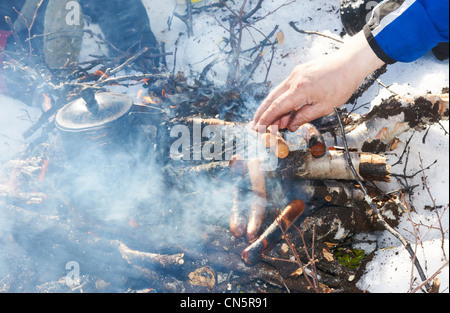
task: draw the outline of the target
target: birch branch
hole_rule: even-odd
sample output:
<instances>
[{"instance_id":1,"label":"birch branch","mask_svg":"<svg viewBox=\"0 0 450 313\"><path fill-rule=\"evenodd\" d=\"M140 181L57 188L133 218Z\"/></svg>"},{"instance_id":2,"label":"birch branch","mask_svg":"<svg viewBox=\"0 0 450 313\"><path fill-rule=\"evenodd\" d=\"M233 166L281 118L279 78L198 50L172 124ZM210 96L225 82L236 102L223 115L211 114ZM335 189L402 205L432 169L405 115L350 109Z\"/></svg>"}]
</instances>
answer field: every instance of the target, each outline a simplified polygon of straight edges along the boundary
<instances>
[{"instance_id":1,"label":"birch branch","mask_svg":"<svg viewBox=\"0 0 450 313\"><path fill-rule=\"evenodd\" d=\"M372 199L369 195L367 190L358 175L355 169L348 149L348 145L346 140L344 128L340 119L338 110L335 107L335 112L338 117L339 125L341 132L342 140L344 144L345 152L348 164L348 165L365 196L365 200L370 207L376 215L378 221L382 226L399 240L408 252L416 267L418 271L419 275L423 282L427 281L426 277L420 263L415 254L410 244L407 242L406 238L393 228L386 222L375 204L374 204ZM430 287L429 285L428 283L425 284L427 291Z\"/></svg>"}]
</instances>

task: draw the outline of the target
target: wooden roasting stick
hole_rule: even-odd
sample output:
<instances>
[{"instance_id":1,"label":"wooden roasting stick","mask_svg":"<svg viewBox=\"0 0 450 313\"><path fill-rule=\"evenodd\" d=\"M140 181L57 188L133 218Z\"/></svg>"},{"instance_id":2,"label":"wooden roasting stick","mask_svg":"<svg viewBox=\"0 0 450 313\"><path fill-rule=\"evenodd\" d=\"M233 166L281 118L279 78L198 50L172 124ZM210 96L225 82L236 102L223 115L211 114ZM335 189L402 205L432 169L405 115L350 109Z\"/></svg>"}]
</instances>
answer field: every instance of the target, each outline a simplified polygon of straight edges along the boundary
<instances>
[{"instance_id":1,"label":"wooden roasting stick","mask_svg":"<svg viewBox=\"0 0 450 313\"><path fill-rule=\"evenodd\" d=\"M261 169L261 161L258 159L249 160L247 164L252 191L252 202L249 214L247 228L247 239L250 243L256 240L262 228L263 224L265 220L266 212L266 187L265 178L264 174Z\"/></svg>"},{"instance_id":2,"label":"wooden roasting stick","mask_svg":"<svg viewBox=\"0 0 450 313\"><path fill-rule=\"evenodd\" d=\"M262 235L242 252L241 257L247 265L252 266L256 264L261 258L262 254L272 248L282 239L283 235L297 220L305 211L305 203L301 200L295 200L286 207L270 226L266 229Z\"/></svg>"},{"instance_id":3,"label":"wooden roasting stick","mask_svg":"<svg viewBox=\"0 0 450 313\"><path fill-rule=\"evenodd\" d=\"M246 234L247 224L247 219L242 207L243 185L247 170L246 166L245 161L242 156L236 155L231 158L229 166L230 170L230 174L232 178L235 182L233 188L233 205L231 209L230 220L230 231L234 237L238 238L242 237Z\"/></svg>"}]
</instances>

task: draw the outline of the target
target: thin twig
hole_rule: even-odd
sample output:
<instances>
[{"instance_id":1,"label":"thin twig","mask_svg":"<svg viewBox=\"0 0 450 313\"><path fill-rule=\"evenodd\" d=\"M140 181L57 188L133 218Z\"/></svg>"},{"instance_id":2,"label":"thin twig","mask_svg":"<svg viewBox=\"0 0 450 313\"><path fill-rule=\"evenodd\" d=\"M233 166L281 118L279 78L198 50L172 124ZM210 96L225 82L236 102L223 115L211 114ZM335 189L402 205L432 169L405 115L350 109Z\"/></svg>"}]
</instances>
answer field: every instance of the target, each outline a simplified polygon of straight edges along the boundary
<instances>
[{"instance_id":1,"label":"thin twig","mask_svg":"<svg viewBox=\"0 0 450 313\"><path fill-rule=\"evenodd\" d=\"M334 108L335 112L338 118L339 125L345 150L345 154L347 161L349 167L353 174L355 179L359 185L365 196L365 200L370 207L376 215L379 223L387 230L399 240L408 252L412 260L418 271L420 277L422 281L426 281L427 279L421 266L420 263L416 257L411 245L407 242L406 238L393 228L385 221L377 207L373 202L372 198L369 195L367 190L364 186L363 183L355 169L350 155L344 129L337 108ZM427 290L429 287L427 283Z\"/></svg>"},{"instance_id":2,"label":"thin twig","mask_svg":"<svg viewBox=\"0 0 450 313\"><path fill-rule=\"evenodd\" d=\"M262 4L264 0L259 0L257 4L254 9L253 9L249 12L243 16L242 15L242 20L245 22L252 16L260 9L261 9Z\"/></svg>"},{"instance_id":3,"label":"thin twig","mask_svg":"<svg viewBox=\"0 0 450 313\"><path fill-rule=\"evenodd\" d=\"M290 24L289 25L296 31L303 34L314 35L318 35L335 41L341 43L345 43L341 40L328 35L321 33L317 31L307 31L299 29L295 24L296 23L292 21L288 23Z\"/></svg>"},{"instance_id":4,"label":"thin twig","mask_svg":"<svg viewBox=\"0 0 450 313\"><path fill-rule=\"evenodd\" d=\"M173 63L173 67L172 74L175 75L175 73L177 61L178 44L181 37L182 37L183 33L179 33L177 40L176 40L174 45L175 45L174 59Z\"/></svg>"},{"instance_id":5,"label":"thin twig","mask_svg":"<svg viewBox=\"0 0 450 313\"><path fill-rule=\"evenodd\" d=\"M415 131L413 131L411 135L407 141L404 149L402 153L397 162L390 166L393 167L398 164L402 163L403 156L404 156L415 133Z\"/></svg>"},{"instance_id":6,"label":"thin twig","mask_svg":"<svg viewBox=\"0 0 450 313\"><path fill-rule=\"evenodd\" d=\"M389 88L390 87L386 85L380 81L380 79L375 80L378 81L376 82L394 95L397 96L399 96L399 94L393 91Z\"/></svg>"},{"instance_id":7,"label":"thin twig","mask_svg":"<svg viewBox=\"0 0 450 313\"><path fill-rule=\"evenodd\" d=\"M428 291L430 287L429 282L435 278L442 270L443 269L447 266L448 266L449 262L448 259L437 271L426 280L421 283L423 284L421 284L413 290L410 292L414 293L421 289L422 287L426 286L426 287Z\"/></svg>"},{"instance_id":8,"label":"thin twig","mask_svg":"<svg viewBox=\"0 0 450 313\"><path fill-rule=\"evenodd\" d=\"M192 37L193 35L192 15L192 4L191 0L186 0L187 7L185 15L181 15L179 14L175 11L174 10L173 15L180 19L183 23L184 22L187 28L188 38Z\"/></svg>"},{"instance_id":9,"label":"thin twig","mask_svg":"<svg viewBox=\"0 0 450 313\"><path fill-rule=\"evenodd\" d=\"M280 222L279 226L283 234L283 238L286 242L288 246L293 254L297 263L304 274L304 276L307 282L312 289L317 293L320 291L318 287L317 276L315 275L312 277L313 281L310 280L309 276L306 271L306 267L301 260L299 255L295 248L295 247L286 231L282 226ZM308 254L306 244L304 238L304 236L300 229L295 225L293 225L301 235L304 244L304 248L306 252L309 259L311 258Z\"/></svg>"},{"instance_id":10,"label":"thin twig","mask_svg":"<svg viewBox=\"0 0 450 313\"><path fill-rule=\"evenodd\" d=\"M186 0L187 6L187 20L188 32L188 36L190 37L194 35L193 30L193 25L192 8L192 4L191 0Z\"/></svg>"},{"instance_id":11,"label":"thin twig","mask_svg":"<svg viewBox=\"0 0 450 313\"><path fill-rule=\"evenodd\" d=\"M273 31L267 36L263 34L260 30L252 26L249 26L253 29L258 32L265 38L264 41L265 42L269 42L269 43L272 48L272 54L269 65L268 64L265 78L264 83L266 83L272 66L275 55L275 51L276 51L275 45L270 39L271 36L275 33L278 28L278 25L276 25ZM261 50L258 57L261 56L262 56L263 51L263 43L261 43ZM258 46L254 47L257 48Z\"/></svg>"},{"instance_id":12,"label":"thin twig","mask_svg":"<svg viewBox=\"0 0 450 313\"><path fill-rule=\"evenodd\" d=\"M133 62L138 58L148 51L149 49L150 48L146 47L131 57L129 58L123 63L116 68L112 70L108 70L100 77L99 82L101 82L105 80L110 76L113 75L121 70L132 62Z\"/></svg>"},{"instance_id":13,"label":"thin twig","mask_svg":"<svg viewBox=\"0 0 450 313\"><path fill-rule=\"evenodd\" d=\"M31 31L34 25L37 15L37 13L42 4L44 0L40 0L40 2L38 3L33 16L30 25L27 20L20 11L18 11L14 6L13 8L16 12L23 20L26 26L28 33L28 38L31 38ZM30 56L32 55L32 51L33 51L31 43L31 41L29 41L29 50Z\"/></svg>"},{"instance_id":14,"label":"thin twig","mask_svg":"<svg viewBox=\"0 0 450 313\"><path fill-rule=\"evenodd\" d=\"M17 33L17 31L10 17L9 16L5 16L5 20L8 25L10 28L14 38L17 45L23 52L25 51L21 41Z\"/></svg>"},{"instance_id":15,"label":"thin twig","mask_svg":"<svg viewBox=\"0 0 450 313\"><path fill-rule=\"evenodd\" d=\"M408 175L405 174L405 170L404 169L404 174L401 174L391 173L391 176L396 177L400 177L406 179L411 179L413 178L419 174L423 172L423 170L419 170L412 174ZM437 163L437 160L435 160L435 161L425 168L423 169L426 170L427 170L431 168L431 167Z\"/></svg>"},{"instance_id":16,"label":"thin twig","mask_svg":"<svg viewBox=\"0 0 450 313\"><path fill-rule=\"evenodd\" d=\"M86 33L92 37L96 37L99 40L106 44L120 55L124 55L126 53L125 52L116 47L116 46L109 41L104 38L101 34L94 33L92 30L88 29L81 29L79 30L60 30L57 32L49 32L41 34L34 34L33 36L26 39L25 42L29 42L37 38L53 35L58 34L62 35L60 34Z\"/></svg>"},{"instance_id":17,"label":"thin twig","mask_svg":"<svg viewBox=\"0 0 450 313\"><path fill-rule=\"evenodd\" d=\"M262 20L275 13L282 8L291 4L295 2L296 2L296 0L292 0L292 1L284 3L278 7L273 10L269 12L265 15L261 17L256 19L250 23L246 24L250 26L256 23L257 23Z\"/></svg>"},{"instance_id":18,"label":"thin twig","mask_svg":"<svg viewBox=\"0 0 450 313\"><path fill-rule=\"evenodd\" d=\"M437 216L441 232L441 248L443 252L444 256L444 257L447 261L447 256L446 256L444 247L445 241L445 234L443 228L442 222L437 209L436 200L431 193L431 190L427 182L427 176L425 176L425 170L423 166L423 160L420 154L419 152L419 154L420 166L422 170L423 174L423 183L433 204L433 208Z\"/></svg>"}]
</instances>

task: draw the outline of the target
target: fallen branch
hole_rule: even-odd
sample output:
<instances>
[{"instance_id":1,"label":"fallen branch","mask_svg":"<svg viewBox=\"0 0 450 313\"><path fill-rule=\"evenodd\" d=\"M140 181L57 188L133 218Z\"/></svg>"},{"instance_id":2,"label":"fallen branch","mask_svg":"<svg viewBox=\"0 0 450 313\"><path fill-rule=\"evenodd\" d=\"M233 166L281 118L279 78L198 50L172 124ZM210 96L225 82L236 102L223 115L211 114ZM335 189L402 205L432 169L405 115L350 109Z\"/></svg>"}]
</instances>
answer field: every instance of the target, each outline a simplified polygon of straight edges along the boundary
<instances>
[{"instance_id":1,"label":"fallen branch","mask_svg":"<svg viewBox=\"0 0 450 313\"><path fill-rule=\"evenodd\" d=\"M314 35L318 35L335 41L341 43L345 43L341 40L328 35L321 33L317 31L307 31L299 29L295 24L296 23L292 21L288 23L294 30L302 34Z\"/></svg>"},{"instance_id":2,"label":"fallen branch","mask_svg":"<svg viewBox=\"0 0 450 313\"><path fill-rule=\"evenodd\" d=\"M192 14L192 4L191 0L186 0L186 4L187 6L185 15L181 15L174 11L173 15L180 19L185 24L187 28L188 38L192 37L194 33L193 34L193 30L192 19L193 21Z\"/></svg>"},{"instance_id":3,"label":"fallen branch","mask_svg":"<svg viewBox=\"0 0 450 313\"><path fill-rule=\"evenodd\" d=\"M118 247L118 249L124 259L130 264L136 265L137 264L155 265L159 265L165 268L171 266L180 266L184 264L184 253L182 253L171 255L160 254L144 252L139 251L131 249L123 243L116 241L114 242Z\"/></svg>"},{"instance_id":4,"label":"fallen branch","mask_svg":"<svg viewBox=\"0 0 450 313\"><path fill-rule=\"evenodd\" d=\"M407 241L406 238L397 231L390 226L384 219L377 207L373 202L372 198L370 197L353 164L352 159L349 152L348 145L346 139L344 128L340 119L338 110L335 107L335 112L338 117L339 124L341 132L342 140L344 144L346 158L348 163L348 165L365 196L365 200L370 207L377 216L377 220L382 226L399 240L408 252L416 267L418 271L420 277L424 283L427 279L421 266L419 261L416 256L411 246ZM427 290L431 286L425 283Z\"/></svg>"},{"instance_id":5,"label":"fallen branch","mask_svg":"<svg viewBox=\"0 0 450 313\"><path fill-rule=\"evenodd\" d=\"M22 52L25 52L24 48L20 39L17 33L17 31L10 17L9 16L5 16L5 20L8 25L10 28L13 36L17 45Z\"/></svg>"},{"instance_id":6,"label":"fallen branch","mask_svg":"<svg viewBox=\"0 0 450 313\"><path fill-rule=\"evenodd\" d=\"M318 180L354 180L354 175L347 166L347 157L343 150L328 150L324 157L318 158L313 157L312 155L297 151L293 151L287 158L281 161L277 170L282 177L291 177L294 175L303 179ZM357 169L356 172L359 180L366 181L366 180L383 181L390 182L390 172L384 156L368 153L362 153L352 152L349 156Z\"/></svg>"}]
</instances>

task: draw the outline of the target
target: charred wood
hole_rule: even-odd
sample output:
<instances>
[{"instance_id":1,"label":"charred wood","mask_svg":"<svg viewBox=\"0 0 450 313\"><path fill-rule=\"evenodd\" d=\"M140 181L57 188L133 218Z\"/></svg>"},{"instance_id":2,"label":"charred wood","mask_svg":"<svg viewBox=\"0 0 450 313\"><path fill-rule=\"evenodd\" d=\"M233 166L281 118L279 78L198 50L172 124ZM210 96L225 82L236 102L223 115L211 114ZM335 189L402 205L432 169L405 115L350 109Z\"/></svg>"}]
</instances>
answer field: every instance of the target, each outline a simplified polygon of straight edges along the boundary
<instances>
[{"instance_id":1,"label":"charred wood","mask_svg":"<svg viewBox=\"0 0 450 313\"><path fill-rule=\"evenodd\" d=\"M387 72L387 66L385 65L368 76L358 88L347 102L348 103L355 103L357 99L363 95L377 80L382 75Z\"/></svg>"}]
</instances>

